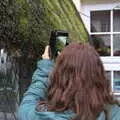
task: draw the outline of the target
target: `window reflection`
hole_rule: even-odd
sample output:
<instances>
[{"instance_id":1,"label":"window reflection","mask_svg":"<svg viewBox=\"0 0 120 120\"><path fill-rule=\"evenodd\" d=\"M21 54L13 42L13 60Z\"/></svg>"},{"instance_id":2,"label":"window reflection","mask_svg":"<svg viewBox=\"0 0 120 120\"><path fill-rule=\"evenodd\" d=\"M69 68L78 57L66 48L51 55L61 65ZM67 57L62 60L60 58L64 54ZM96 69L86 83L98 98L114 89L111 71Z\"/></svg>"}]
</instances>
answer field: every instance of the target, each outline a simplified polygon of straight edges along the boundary
<instances>
[{"instance_id":1,"label":"window reflection","mask_svg":"<svg viewBox=\"0 0 120 120\"><path fill-rule=\"evenodd\" d=\"M117 34L113 36L113 48L114 56L120 56L120 34Z\"/></svg>"},{"instance_id":2,"label":"window reflection","mask_svg":"<svg viewBox=\"0 0 120 120\"><path fill-rule=\"evenodd\" d=\"M102 56L110 56L111 47L110 44L110 35L93 35L91 36L93 44L95 48L101 57Z\"/></svg>"},{"instance_id":3,"label":"window reflection","mask_svg":"<svg viewBox=\"0 0 120 120\"><path fill-rule=\"evenodd\" d=\"M113 86L114 92L120 92L120 71L114 71L114 81L113 85L115 86Z\"/></svg>"},{"instance_id":4,"label":"window reflection","mask_svg":"<svg viewBox=\"0 0 120 120\"><path fill-rule=\"evenodd\" d=\"M110 80L111 80L111 72L110 71L106 71L107 78Z\"/></svg>"},{"instance_id":5,"label":"window reflection","mask_svg":"<svg viewBox=\"0 0 120 120\"><path fill-rule=\"evenodd\" d=\"M113 15L113 31L116 32L120 32L120 10L114 10L113 13L114 17Z\"/></svg>"},{"instance_id":6,"label":"window reflection","mask_svg":"<svg viewBox=\"0 0 120 120\"><path fill-rule=\"evenodd\" d=\"M91 13L91 32L110 32L110 11L94 11L92 12Z\"/></svg>"}]
</instances>

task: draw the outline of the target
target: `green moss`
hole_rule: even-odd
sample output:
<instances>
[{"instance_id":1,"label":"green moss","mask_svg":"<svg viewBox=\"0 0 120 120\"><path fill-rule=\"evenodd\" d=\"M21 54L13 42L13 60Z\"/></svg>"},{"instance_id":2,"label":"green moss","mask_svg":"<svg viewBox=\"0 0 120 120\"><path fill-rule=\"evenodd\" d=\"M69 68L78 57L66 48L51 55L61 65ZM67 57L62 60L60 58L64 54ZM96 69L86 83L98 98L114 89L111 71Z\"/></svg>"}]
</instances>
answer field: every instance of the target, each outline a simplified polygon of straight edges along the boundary
<instances>
[{"instance_id":1,"label":"green moss","mask_svg":"<svg viewBox=\"0 0 120 120\"><path fill-rule=\"evenodd\" d=\"M17 3L21 4L25 4L25 0L16 0Z\"/></svg>"},{"instance_id":2,"label":"green moss","mask_svg":"<svg viewBox=\"0 0 120 120\"><path fill-rule=\"evenodd\" d=\"M67 30L69 33L69 38L72 40L70 41L83 42L88 42L88 34L84 26L80 16L79 15L72 1L73 0L54 0L48 1L50 0L44 0L43 2L46 9L46 15L50 21L51 25L55 28L53 29L60 29Z\"/></svg>"},{"instance_id":3,"label":"green moss","mask_svg":"<svg viewBox=\"0 0 120 120\"><path fill-rule=\"evenodd\" d=\"M56 29L68 31L70 41L81 42L88 42L88 34L85 28L80 16L77 11L72 1L73 0L33 0L35 1L29 0L17 0L13 2L10 5L7 0L3 1L0 1L0 9L1 15L0 13L1 23L1 28L3 28L3 32L0 33L5 33L5 35L1 34L6 41L9 37L10 42L14 40L14 43L20 41L21 41L21 43L19 42L18 49L22 49L23 45L27 47L29 42L29 46L36 46L36 44L38 44L42 46L42 50L44 46L50 43L49 42L50 34L51 30ZM6 28L2 27L5 26L10 26ZM41 53L43 52L38 51Z\"/></svg>"}]
</instances>

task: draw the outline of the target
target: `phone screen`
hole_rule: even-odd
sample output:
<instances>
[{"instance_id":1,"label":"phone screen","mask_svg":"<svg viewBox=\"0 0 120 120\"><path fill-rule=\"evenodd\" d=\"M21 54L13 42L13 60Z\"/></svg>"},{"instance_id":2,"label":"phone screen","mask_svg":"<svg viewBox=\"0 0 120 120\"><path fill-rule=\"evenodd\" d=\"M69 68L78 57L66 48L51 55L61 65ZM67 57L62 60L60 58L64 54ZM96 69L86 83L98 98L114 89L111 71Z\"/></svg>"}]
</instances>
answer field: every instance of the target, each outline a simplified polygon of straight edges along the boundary
<instances>
[{"instance_id":1,"label":"phone screen","mask_svg":"<svg viewBox=\"0 0 120 120\"><path fill-rule=\"evenodd\" d=\"M61 52L65 47L66 46L68 37L66 36L57 36L56 39L56 50L57 52Z\"/></svg>"},{"instance_id":2,"label":"phone screen","mask_svg":"<svg viewBox=\"0 0 120 120\"><path fill-rule=\"evenodd\" d=\"M57 56L59 53L60 52L64 49L69 42L68 41L68 32L59 30L56 30L51 32L50 43L49 42L50 46L50 51L51 59L55 60Z\"/></svg>"}]
</instances>

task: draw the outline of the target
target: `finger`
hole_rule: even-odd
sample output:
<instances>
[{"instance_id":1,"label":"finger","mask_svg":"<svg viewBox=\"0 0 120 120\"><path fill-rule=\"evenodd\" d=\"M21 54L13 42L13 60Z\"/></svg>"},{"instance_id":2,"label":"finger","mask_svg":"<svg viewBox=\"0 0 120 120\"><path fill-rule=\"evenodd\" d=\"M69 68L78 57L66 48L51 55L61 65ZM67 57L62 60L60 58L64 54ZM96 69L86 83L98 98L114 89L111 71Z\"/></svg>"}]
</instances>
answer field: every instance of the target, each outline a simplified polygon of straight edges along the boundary
<instances>
[{"instance_id":1,"label":"finger","mask_svg":"<svg viewBox=\"0 0 120 120\"><path fill-rule=\"evenodd\" d=\"M49 53L49 46L48 44L45 48L44 54Z\"/></svg>"},{"instance_id":2,"label":"finger","mask_svg":"<svg viewBox=\"0 0 120 120\"><path fill-rule=\"evenodd\" d=\"M44 54L43 53L42 58L44 58Z\"/></svg>"},{"instance_id":3,"label":"finger","mask_svg":"<svg viewBox=\"0 0 120 120\"><path fill-rule=\"evenodd\" d=\"M59 56L61 53L60 51L57 52Z\"/></svg>"}]
</instances>

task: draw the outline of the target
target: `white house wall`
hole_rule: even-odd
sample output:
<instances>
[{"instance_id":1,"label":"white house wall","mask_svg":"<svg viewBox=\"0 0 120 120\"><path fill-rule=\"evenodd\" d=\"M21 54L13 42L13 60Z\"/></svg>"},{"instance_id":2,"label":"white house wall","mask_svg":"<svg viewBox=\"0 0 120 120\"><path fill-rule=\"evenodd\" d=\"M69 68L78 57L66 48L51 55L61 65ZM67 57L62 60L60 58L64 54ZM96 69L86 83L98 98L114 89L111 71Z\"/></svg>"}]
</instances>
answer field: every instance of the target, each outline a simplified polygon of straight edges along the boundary
<instances>
[{"instance_id":1,"label":"white house wall","mask_svg":"<svg viewBox=\"0 0 120 120\"><path fill-rule=\"evenodd\" d=\"M73 0L74 4L75 2L76 7L79 12L82 19L85 25L85 26L89 33L90 33L90 11L95 10L109 10L113 9L117 6L120 5L120 0Z\"/></svg>"},{"instance_id":2,"label":"white house wall","mask_svg":"<svg viewBox=\"0 0 120 120\"><path fill-rule=\"evenodd\" d=\"M81 0L82 3L87 4L99 4L104 3L102 4L109 3L114 3L120 1L120 0Z\"/></svg>"},{"instance_id":3,"label":"white house wall","mask_svg":"<svg viewBox=\"0 0 120 120\"><path fill-rule=\"evenodd\" d=\"M79 8L76 9L79 11L79 12L84 24L85 24L85 26L88 31L89 34L90 32L90 11L97 10L111 10L117 8L115 7L119 5L120 7L120 0L81 0L81 3L79 3ZM120 61L120 57L116 58L108 58L107 60L107 57L103 57L103 59L101 56L101 60L102 60L106 70L113 70L117 69L115 70L120 70L120 62L118 63L115 61ZM77 2L74 2L77 7L78 5L78 0L73 0ZM111 60L112 64L108 62L110 62Z\"/></svg>"},{"instance_id":4,"label":"white house wall","mask_svg":"<svg viewBox=\"0 0 120 120\"><path fill-rule=\"evenodd\" d=\"M78 11L80 11L81 5L82 4L81 0L72 0L76 7Z\"/></svg>"}]
</instances>

